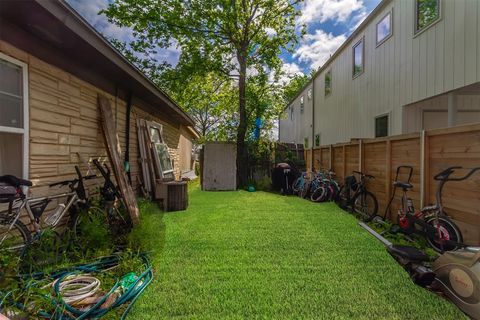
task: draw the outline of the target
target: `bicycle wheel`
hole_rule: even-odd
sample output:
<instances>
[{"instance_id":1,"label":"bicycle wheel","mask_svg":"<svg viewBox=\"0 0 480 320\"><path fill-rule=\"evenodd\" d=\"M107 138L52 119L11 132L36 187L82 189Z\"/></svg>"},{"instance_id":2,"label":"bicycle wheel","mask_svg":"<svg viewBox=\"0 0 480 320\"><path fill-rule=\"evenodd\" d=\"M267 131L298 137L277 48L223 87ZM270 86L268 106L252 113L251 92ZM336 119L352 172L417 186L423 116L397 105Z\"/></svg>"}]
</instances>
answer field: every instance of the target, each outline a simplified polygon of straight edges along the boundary
<instances>
[{"instance_id":1,"label":"bicycle wheel","mask_svg":"<svg viewBox=\"0 0 480 320\"><path fill-rule=\"evenodd\" d=\"M97 223L100 227L104 226L107 231L108 229L108 223L106 217L106 212L98 207L92 206L86 211L80 211L78 208L71 213L70 222L70 228L76 240L81 239L84 234L90 230L84 230L87 223Z\"/></svg>"},{"instance_id":2,"label":"bicycle wheel","mask_svg":"<svg viewBox=\"0 0 480 320\"><path fill-rule=\"evenodd\" d=\"M19 220L17 220L10 229L10 224L0 224L0 248L15 251L20 251L24 249L31 241L31 235L27 227Z\"/></svg>"},{"instance_id":3,"label":"bicycle wheel","mask_svg":"<svg viewBox=\"0 0 480 320\"><path fill-rule=\"evenodd\" d=\"M376 197L371 193L367 191L363 191L365 192L360 193L354 198L353 203L353 211L361 215L365 218L371 219L375 217L377 213L378 209L378 203Z\"/></svg>"},{"instance_id":4,"label":"bicycle wheel","mask_svg":"<svg viewBox=\"0 0 480 320\"><path fill-rule=\"evenodd\" d=\"M300 177L296 179L292 185L292 188L293 194L298 194L299 190L301 189L302 181L302 177Z\"/></svg>"},{"instance_id":5,"label":"bicycle wheel","mask_svg":"<svg viewBox=\"0 0 480 320\"><path fill-rule=\"evenodd\" d=\"M299 189L299 196L304 199L306 199L309 193L310 185L310 183L306 182L305 182L303 186L303 189L302 187L300 191Z\"/></svg>"},{"instance_id":6,"label":"bicycle wheel","mask_svg":"<svg viewBox=\"0 0 480 320\"><path fill-rule=\"evenodd\" d=\"M348 193L349 191L345 185L343 185L340 189L336 197L335 196L335 201L338 206L343 209L346 210L348 206Z\"/></svg>"},{"instance_id":7,"label":"bicycle wheel","mask_svg":"<svg viewBox=\"0 0 480 320\"><path fill-rule=\"evenodd\" d=\"M433 217L428 219L426 223L432 226L435 230L435 234L428 233L426 238L429 245L436 251L442 253L445 251L451 251L460 248L454 244L448 243L444 243L444 240L450 241L458 243L463 243L463 238L462 234L460 230L452 220L445 216L438 216L438 224L437 222L437 218Z\"/></svg>"},{"instance_id":8,"label":"bicycle wheel","mask_svg":"<svg viewBox=\"0 0 480 320\"><path fill-rule=\"evenodd\" d=\"M320 202L324 200L326 192L326 188L322 186L321 186L317 188L311 193L311 201L316 202Z\"/></svg>"}]
</instances>

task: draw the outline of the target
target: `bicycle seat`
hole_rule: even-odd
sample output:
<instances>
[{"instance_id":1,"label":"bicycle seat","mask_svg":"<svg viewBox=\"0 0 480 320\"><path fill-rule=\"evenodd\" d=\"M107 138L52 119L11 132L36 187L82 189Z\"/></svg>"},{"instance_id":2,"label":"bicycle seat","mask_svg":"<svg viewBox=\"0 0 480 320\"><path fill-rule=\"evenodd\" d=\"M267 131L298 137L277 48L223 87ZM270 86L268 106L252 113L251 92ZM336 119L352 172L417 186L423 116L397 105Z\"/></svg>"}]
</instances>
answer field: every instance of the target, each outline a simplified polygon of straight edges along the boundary
<instances>
[{"instance_id":1,"label":"bicycle seat","mask_svg":"<svg viewBox=\"0 0 480 320\"><path fill-rule=\"evenodd\" d=\"M396 187L398 187L404 189L411 189L413 188L412 184L406 182L402 182L396 181L392 184Z\"/></svg>"},{"instance_id":2,"label":"bicycle seat","mask_svg":"<svg viewBox=\"0 0 480 320\"><path fill-rule=\"evenodd\" d=\"M2 182L18 188L22 186L31 186L33 185L31 181L22 179L14 176L12 175L3 175L5 176L0 176L0 182Z\"/></svg>"},{"instance_id":3,"label":"bicycle seat","mask_svg":"<svg viewBox=\"0 0 480 320\"><path fill-rule=\"evenodd\" d=\"M393 245L386 248L391 255L398 257L414 262L419 262L426 261L430 260L426 253L415 247L410 246L398 245Z\"/></svg>"}]
</instances>

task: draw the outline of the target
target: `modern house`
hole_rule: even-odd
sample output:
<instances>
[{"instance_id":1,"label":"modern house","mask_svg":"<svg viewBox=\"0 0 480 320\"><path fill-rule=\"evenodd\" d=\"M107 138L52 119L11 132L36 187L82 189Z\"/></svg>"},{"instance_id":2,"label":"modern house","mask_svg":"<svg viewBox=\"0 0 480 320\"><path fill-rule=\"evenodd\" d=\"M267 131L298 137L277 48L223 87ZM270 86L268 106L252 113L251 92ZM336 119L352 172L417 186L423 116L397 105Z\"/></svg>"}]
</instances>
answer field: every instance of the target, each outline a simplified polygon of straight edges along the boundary
<instances>
[{"instance_id":1,"label":"modern house","mask_svg":"<svg viewBox=\"0 0 480 320\"><path fill-rule=\"evenodd\" d=\"M303 143L307 149L312 147L350 141L355 138L372 138L480 122L480 2L461 0L383 0L331 57L316 73L310 81L286 107L285 113L279 123L279 141L287 143Z\"/></svg>"},{"instance_id":2,"label":"modern house","mask_svg":"<svg viewBox=\"0 0 480 320\"><path fill-rule=\"evenodd\" d=\"M34 182L33 195L39 195L48 192L47 184L55 181L74 178L74 165L84 166L89 159L106 156L100 121L100 113L97 103L97 97L100 93L110 99L124 160L129 160L132 185L135 189L141 180L140 159L137 134L137 118L159 123L163 129L163 141L173 162L174 172L177 178L184 172L192 169L191 161L192 141L197 135L192 119L181 110L179 106L130 63L70 7L63 1L26 0L22 1L1 0L0 5L0 175L11 174L30 179Z\"/></svg>"}]
</instances>

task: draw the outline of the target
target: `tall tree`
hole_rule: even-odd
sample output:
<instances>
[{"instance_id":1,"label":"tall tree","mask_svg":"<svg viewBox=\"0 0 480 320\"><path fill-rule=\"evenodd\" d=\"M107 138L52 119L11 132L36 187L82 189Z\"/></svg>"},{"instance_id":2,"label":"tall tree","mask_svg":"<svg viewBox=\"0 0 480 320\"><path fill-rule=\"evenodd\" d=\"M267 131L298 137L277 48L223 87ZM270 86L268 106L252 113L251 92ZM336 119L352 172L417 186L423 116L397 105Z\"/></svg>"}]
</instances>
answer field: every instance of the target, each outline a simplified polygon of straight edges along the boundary
<instances>
[{"instance_id":1,"label":"tall tree","mask_svg":"<svg viewBox=\"0 0 480 320\"><path fill-rule=\"evenodd\" d=\"M183 74L194 73L201 75L213 72L235 77L238 89L237 162L237 180L241 186L247 182L247 154L245 140L248 128L247 117L247 81L250 73L265 73L271 70L278 70L282 64L279 55L282 49L291 49L297 41L295 22L296 17L299 13L295 6L303 0L130 0L115 0L104 12L110 20L118 25L132 28L137 38L130 46L136 51L144 53L159 47L175 45L181 49L181 57L176 69L185 70Z\"/></svg>"}]
</instances>

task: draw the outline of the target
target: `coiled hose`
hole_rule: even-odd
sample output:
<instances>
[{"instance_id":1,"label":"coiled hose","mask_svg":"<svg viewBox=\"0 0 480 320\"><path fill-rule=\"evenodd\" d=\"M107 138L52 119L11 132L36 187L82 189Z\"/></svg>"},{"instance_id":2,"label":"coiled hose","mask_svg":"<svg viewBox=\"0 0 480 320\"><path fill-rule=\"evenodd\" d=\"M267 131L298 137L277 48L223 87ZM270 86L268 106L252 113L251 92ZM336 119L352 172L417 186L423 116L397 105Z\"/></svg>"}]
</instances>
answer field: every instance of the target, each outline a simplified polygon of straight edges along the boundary
<instances>
[{"instance_id":1,"label":"coiled hose","mask_svg":"<svg viewBox=\"0 0 480 320\"><path fill-rule=\"evenodd\" d=\"M50 319L63 320L71 320L75 319L80 320L90 318L100 318L112 310L125 304L129 303L121 316L121 320L125 319L136 301L153 279L153 274L152 267L149 260L145 254L140 254L146 269L140 275L136 276L132 273L126 275L121 279L117 280L113 287L102 297L87 309L77 307L78 302L93 296L100 289L100 281L89 274L104 271L118 265L119 260L118 256L111 256L102 258L94 263L81 265L66 269L61 270L51 274L50 277L55 280L50 284L52 288L54 295L48 297L56 308L53 314L45 311L39 311L38 316ZM21 275L20 277L26 278L31 277L35 279L40 279L45 274L39 273L32 275ZM21 309L27 309L24 305L17 303L17 307Z\"/></svg>"}]
</instances>

